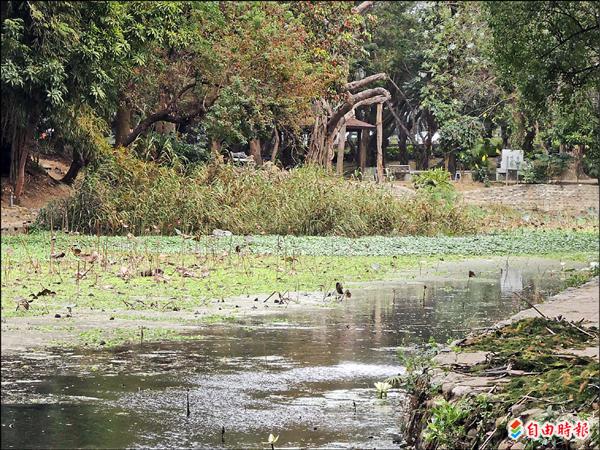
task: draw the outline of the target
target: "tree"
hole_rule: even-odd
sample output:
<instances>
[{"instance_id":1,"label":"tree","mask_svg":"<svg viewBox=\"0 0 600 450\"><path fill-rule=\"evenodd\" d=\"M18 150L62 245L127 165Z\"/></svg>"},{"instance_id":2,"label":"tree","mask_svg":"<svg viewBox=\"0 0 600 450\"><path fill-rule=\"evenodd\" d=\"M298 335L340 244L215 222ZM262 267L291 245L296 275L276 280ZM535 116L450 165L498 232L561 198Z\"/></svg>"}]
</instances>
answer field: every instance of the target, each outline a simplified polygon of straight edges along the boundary
<instances>
[{"instance_id":1,"label":"tree","mask_svg":"<svg viewBox=\"0 0 600 450\"><path fill-rule=\"evenodd\" d=\"M421 90L422 106L431 112L437 124L440 135L440 144L445 156L446 169L452 172L456 170L456 157L459 151L470 149L485 133L497 124L493 123L494 116L509 96L500 87L496 81L497 77L491 56L491 48L488 37L489 32L480 2L441 3L430 3L422 9L421 14L427 26L427 35L430 39L428 48L424 52L421 76L426 82Z\"/></svg>"},{"instance_id":2,"label":"tree","mask_svg":"<svg viewBox=\"0 0 600 450\"><path fill-rule=\"evenodd\" d=\"M10 178L17 198L23 193L25 166L42 119L52 123L63 123L84 110L87 117L105 118L111 110L115 96L115 88L131 66L131 61L141 58L141 43L160 33L150 25L160 22L163 29L167 29L160 18L169 17L173 12L171 2L157 2L150 8L146 2L132 2L137 8L141 3L149 14L130 15L131 5L117 2L41 2L8 1L2 3L2 110L3 144L10 146L11 152ZM71 130L63 131L63 136L75 136L82 133ZM148 20L153 14L157 20ZM76 120L69 126L77 126Z\"/></svg>"},{"instance_id":3,"label":"tree","mask_svg":"<svg viewBox=\"0 0 600 450\"><path fill-rule=\"evenodd\" d=\"M552 147L586 148L586 166L589 173L598 176L597 168L600 162L600 4L591 1L573 2L537 1L487 4L488 18L493 37L496 65L504 83L517 89L522 100L523 109L529 110L541 135L540 140L547 140ZM529 134L530 141L535 133L532 129Z\"/></svg>"}]
</instances>

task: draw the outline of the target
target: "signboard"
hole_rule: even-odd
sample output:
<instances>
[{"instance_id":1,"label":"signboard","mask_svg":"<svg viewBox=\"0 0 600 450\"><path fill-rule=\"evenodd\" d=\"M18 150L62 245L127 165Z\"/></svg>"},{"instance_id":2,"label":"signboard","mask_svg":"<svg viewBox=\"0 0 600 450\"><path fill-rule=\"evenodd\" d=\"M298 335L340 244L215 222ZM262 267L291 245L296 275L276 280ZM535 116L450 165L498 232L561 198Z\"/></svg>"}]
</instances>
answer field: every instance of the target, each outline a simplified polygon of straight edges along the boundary
<instances>
[{"instance_id":1,"label":"signboard","mask_svg":"<svg viewBox=\"0 0 600 450\"><path fill-rule=\"evenodd\" d=\"M520 170L523 164L524 160L524 154L523 150L519 150L503 149L502 152L501 164L499 172L501 173L505 173L509 170L515 171Z\"/></svg>"}]
</instances>

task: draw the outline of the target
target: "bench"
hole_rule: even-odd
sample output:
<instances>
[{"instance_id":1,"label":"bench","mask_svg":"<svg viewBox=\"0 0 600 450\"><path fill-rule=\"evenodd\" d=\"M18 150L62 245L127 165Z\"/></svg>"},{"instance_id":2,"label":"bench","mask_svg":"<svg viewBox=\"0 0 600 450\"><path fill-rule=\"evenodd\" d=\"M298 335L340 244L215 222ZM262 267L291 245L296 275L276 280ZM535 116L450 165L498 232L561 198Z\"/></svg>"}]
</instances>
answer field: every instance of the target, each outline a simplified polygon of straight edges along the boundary
<instances>
[{"instance_id":1,"label":"bench","mask_svg":"<svg viewBox=\"0 0 600 450\"><path fill-rule=\"evenodd\" d=\"M406 175L411 173L411 169L409 165L395 164L390 164L386 167L386 171L389 176L393 176L396 180L400 178L404 179Z\"/></svg>"},{"instance_id":2,"label":"bench","mask_svg":"<svg viewBox=\"0 0 600 450\"><path fill-rule=\"evenodd\" d=\"M246 155L244 152L229 152L230 154L231 161L235 163L247 164L253 162L254 162L254 158L251 156Z\"/></svg>"}]
</instances>

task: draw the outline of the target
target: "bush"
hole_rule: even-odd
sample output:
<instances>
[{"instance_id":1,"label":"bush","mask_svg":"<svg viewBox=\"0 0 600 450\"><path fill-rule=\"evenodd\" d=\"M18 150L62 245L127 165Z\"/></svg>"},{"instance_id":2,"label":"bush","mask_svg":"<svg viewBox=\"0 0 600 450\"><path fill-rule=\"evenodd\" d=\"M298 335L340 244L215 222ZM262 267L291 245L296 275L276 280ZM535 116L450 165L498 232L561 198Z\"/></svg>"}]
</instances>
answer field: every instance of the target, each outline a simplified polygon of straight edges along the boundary
<instances>
[{"instance_id":1,"label":"bush","mask_svg":"<svg viewBox=\"0 0 600 450\"><path fill-rule=\"evenodd\" d=\"M475 181L481 182L485 184L487 187L490 183L491 173L490 167L486 165L484 166L475 168L472 173L473 179Z\"/></svg>"},{"instance_id":2,"label":"bush","mask_svg":"<svg viewBox=\"0 0 600 450\"><path fill-rule=\"evenodd\" d=\"M544 153L535 155L528 163L521 172L522 180L526 183L545 183L551 179L558 178L565 172L571 159L571 156L567 154L546 154Z\"/></svg>"},{"instance_id":3,"label":"bush","mask_svg":"<svg viewBox=\"0 0 600 450\"><path fill-rule=\"evenodd\" d=\"M584 153L582 162L583 168L583 172L588 176L592 178L600 179L600 147L592 147Z\"/></svg>"},{"instance_id":4,"label":"bush","mask_svg":"<svg viewBox=\"0 0 600 450\"><path fill-rule=\"evenodd\" d=\"M451 182L450 173L444 169L439 168L425 171L413 177L413 184L416 189L426 189L430 190L434 189L449 190L453 190L454 188Z\"/></svg>"},{"instance_id":5,"label":"bush","mask_svg":"<svg viewBox=\"0 0 600 450\"><path fill-rule=\"evenodd\" d=\"M48 227L52 218L54 224L68 223L69 230L114 234L131 232L137 234L153 231L172 234L176 227L184 232L209 233L216 228L229 230L237 234L261 234L330 235L359 236L363 235L460 233L472 230L469 218L463 210L447 199L436 197L435 192L423 191L410 202L400 202L387 189L373 184L350 182L328 175L320 168L304 167L285 172L276 169L262 170L219 164L202 165L188 175L182 174L173 168L139 160L124 151L120 151L79 182L74 197L50 204L39 215L38 222L41 227Z\"/></svg>"},{"instance_id":6,"label":"bush","mask_svg":"<svg viewBox=\"0 0 600 450\"><path fill-rule=\"evenodd\" d=\"M132 146L133 150L140 159L175 168L181 171L193 168L196 164L208 161L210 155L210 151L205 143L184 135L179 138L172 134L166 134L155 132L151 132L143 136L139 137Z\"/></svg>"}]
</instances>

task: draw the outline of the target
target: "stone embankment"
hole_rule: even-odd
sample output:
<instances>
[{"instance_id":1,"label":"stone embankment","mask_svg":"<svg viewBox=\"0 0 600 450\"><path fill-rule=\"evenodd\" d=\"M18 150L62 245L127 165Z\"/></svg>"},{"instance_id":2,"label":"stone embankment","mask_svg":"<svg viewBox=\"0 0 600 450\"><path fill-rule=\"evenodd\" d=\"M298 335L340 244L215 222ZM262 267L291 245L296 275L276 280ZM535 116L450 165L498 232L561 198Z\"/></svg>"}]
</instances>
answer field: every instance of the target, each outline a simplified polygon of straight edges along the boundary
<instances>
[{"instance_id":1,"label":"stone embankment","mask_svg":"<svg viewBox=\"0 0 600 450\"><path fill-rule=\"evenodd\" d=\"M598 214L600 193L598 184L580 184L523 184L486 188L463 192L464 203L480 205L500 204L519 209L557 213L562 212L572 214Z\"/></svg>"},{"instance_id":2,"label":"stone embankment","mask_svg":"<svg viewBox=\"0 0 600 450\"><path fill-rule=\"evenodd\" d=\"M464 439L479 448L524 449L527 441L523 439L516 441L508 438L506 428L509 418L519 418L523 421L545 419L551 409L555 415L580 413L583 404L596 413L591 416L592 422L597 423L598 393L589 396L593 400L580 401L588 389L596 389L593 379L598 377L598 364L600 360L598 344L599 310L600 305L599 281L597 277L580 287L568 289L546 301L496 324L484 333L479 332L454 342L442 350L434 357L430 368L420 378L413 397L415 407L409 422L408 431L416 448L430 449L433 443L425 438L434 410L441 400L456 405L467 404L474 408L479 407L476 398L487 398L496 406L487 425L481 415L468 416L469 425L464 430ZM547 395L531 394L528 387L525 394L510 395L517 379L525 386L541 386L549 383L540 367L522 370L525 362L541 366L546 358L550 362L547 371L561 367L556 380L566 386L573 381L575 396L581 396L573 402L573 393L562 393L566 399L557 400L557 386L552 386ZM521 336L518 347L507 342L517 336L523 326L525 335L534 318L548 320L539 326L539 335ZM588 441L570 441L568 448L599 448ZM573 333L580 334L572 348L562 339L563 335L573 338ZM486 341L494 343L483 350L480 344ZM496 368L501 360L505 362ZM561 361L571 361L563 365ZM525 348L530 345L537 348Z\"/></svg>"}]
</instances>

